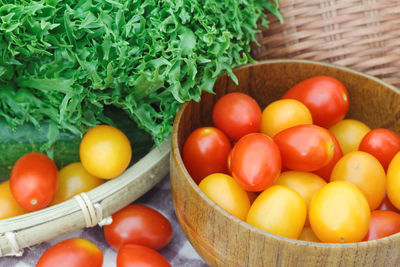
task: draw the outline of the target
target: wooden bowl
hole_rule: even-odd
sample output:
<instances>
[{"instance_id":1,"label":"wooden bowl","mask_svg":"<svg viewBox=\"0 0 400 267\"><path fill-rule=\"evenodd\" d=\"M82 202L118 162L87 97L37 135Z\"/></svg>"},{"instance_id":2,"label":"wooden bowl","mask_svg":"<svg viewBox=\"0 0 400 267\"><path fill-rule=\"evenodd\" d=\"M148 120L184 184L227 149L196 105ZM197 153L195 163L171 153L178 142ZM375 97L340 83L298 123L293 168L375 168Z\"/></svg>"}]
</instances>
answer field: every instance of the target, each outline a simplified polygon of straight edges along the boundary
<instances>
[{"instance_id":1,"label":"wooden bowl","mask_svg":"<svg viewBox=\"0 0 400 267\"><path fill-rule=\"evenodd\" d=\"M270 60L234 70L240 85L236 85L226 76L219 77L214 88L216 95L204 94L200 103L190 102L183 105L176 116L172 136L172 154L170 160L170 174L172 193L176 214L184 232L193 246L205 261L212 266L303 266L312 267L341 266L345 267L356 266L370 267L385 266L400 266L400 233L382 239L365 242L342 244L315 243L285 238L256 228L234 217L216 205L200 190L187 171L180 156L184 142L191 132L201 126L212 125L212 108L218 98L229 92L240 91L248 94L255 98L263 109L268 103L280 98L284 92L300 81L316 75L328 75L339 79L348 89L350 97L350 108L347 117L363 121L371 128L384 127L400 133L400 90L375 78L346 68L323 63L299 60Z\"/></svg>"}]
</instances>

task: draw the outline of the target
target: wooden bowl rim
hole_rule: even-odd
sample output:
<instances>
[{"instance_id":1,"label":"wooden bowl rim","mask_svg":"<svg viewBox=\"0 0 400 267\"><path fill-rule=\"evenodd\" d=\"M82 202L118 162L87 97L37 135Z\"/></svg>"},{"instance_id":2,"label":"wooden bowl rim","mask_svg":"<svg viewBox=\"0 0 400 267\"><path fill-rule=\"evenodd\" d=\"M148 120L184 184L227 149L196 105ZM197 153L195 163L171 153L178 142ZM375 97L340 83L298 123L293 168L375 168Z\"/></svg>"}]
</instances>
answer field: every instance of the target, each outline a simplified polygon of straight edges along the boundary
<instances>
[{"instance_id":1,"label":"wooden bowl rim","mask_svg":"<svg viewBox=\"0 0 400 267\"><path fill-rule=\"evenodd\" d=\"M207 204L215 209L219 213L244 227L250 231L259 233L261 235L280 241L288 242L294 245L298 245L319 248L332 248L371 247L378 247L381 243L385 243L388 240L400 240L400 233L375 240L349 243L322 243L306 241L288 238L268 232L253 226L235 217L217 205L205 194L201 191L186 169L182 159L178 144L178 122L180 122L183 114L187 107L192 102L186 102L180 107L174 120L171 144L171 153L181 172L193 190L194 190L205 200ZM372 80L378 83L400 95L400 90L396 87L389 84L377 78L372 76L346 67L340 66L334 64L309 60L289 59L275 59L271 60L265 60L250 64L245 65L233 70L238 70L260 65L271 64L279 64L284 63L288 64L293 63L302 63L323 66L338 69L357 75L359 75Z\"/></svg>"}]
</instances>

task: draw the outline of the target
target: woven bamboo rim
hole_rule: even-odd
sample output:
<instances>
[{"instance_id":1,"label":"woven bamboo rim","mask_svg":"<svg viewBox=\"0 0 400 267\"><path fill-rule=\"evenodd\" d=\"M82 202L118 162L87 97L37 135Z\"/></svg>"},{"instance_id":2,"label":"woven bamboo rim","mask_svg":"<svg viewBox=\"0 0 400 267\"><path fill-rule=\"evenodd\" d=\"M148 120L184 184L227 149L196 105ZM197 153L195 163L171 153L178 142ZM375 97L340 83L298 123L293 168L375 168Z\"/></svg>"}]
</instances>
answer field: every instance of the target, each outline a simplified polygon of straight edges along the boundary
<instances>
[{"instance_id":1,"label":"woven bamboo rim","mask_svg":"<svg viewBox=\"0 0 400 267\"><path fill-rule=\"evenodd\" d=\"M75 199L71 199L57 205L49 207L45 209L0 221L0 257L10 255L21 256L24 248L46 241L63 234L87 227L91 227L99 224L100 226L111 222L109 216L124 207L130 204L152 188L168 174L169 168L170 137L162 143L160 149L154 148L140 160L129 168L117 178L112 179Z\"/></svg>"},{"instance_id":2,"label":"woven bamboo rim","mask_svg":"<svg viewBox=\"0 0 400 267\"><path fill-rule=\"evenodd\" d=\"M271 21L268 29L263 29L257 38L261 46L254 46L252 51L254 59L273 59L284 58L305 59L328 62L352 68L379 78L392 85L400 87L400 0L280 0L280 10L284 20L284 24L280 24L278 20L269 14L267 18Z\"/></svg>"}]
</instances>

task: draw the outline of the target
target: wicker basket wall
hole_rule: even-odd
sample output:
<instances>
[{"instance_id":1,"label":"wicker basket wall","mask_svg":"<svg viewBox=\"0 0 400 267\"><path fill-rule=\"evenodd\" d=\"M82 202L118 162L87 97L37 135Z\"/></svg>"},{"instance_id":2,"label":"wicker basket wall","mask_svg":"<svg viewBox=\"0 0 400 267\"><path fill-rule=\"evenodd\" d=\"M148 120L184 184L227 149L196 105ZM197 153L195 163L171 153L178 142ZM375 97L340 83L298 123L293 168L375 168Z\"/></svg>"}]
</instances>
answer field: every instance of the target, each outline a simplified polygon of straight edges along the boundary
<instances>
[{"instance_id":1,"label":"wicker basket wall","mask_svg":"<svg viewBox=\"0 0 400 267\"><path fill-rule=\"evenodd\" d=\"M400 87L400 0L279 0L280 8L285 24L280 24L278 20L271 15L267 15L271 22L268 29L263 29L258 36L260 47L254 46L252 51L254 59L265 59L288 58L305 59L323 61L345 66L370 74L396 86Z\"/></svg>"}]
</instances>

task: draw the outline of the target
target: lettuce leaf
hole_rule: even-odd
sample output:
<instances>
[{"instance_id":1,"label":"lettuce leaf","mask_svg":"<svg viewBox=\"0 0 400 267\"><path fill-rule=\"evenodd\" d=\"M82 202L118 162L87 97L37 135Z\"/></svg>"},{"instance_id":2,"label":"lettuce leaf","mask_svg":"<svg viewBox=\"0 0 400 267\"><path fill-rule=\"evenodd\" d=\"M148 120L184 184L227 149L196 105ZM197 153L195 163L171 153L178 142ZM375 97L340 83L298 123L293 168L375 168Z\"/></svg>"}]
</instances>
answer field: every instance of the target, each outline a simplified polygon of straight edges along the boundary
<instances>
[{"instance_id":1,"label":"lettuce leaf","mask_svg":"<svg viewBox=\"0 0 400 267\"><path fill-rule=\"evenodd\" d=\"M15 0L0 0L0 114L11 127L15 128L26 123L32 123L38 127L42 121L50 121L57 129L48 134L55 134L50 140L55 140L59 131L66 131L76 134L82 134L89 128L100 123L110 122L103 109L107 106L113 106L121 109L144 130L149 133L157 145L170 134L174 117L181 103L192 99L199 102L202 91L212 92L215 79L224 72L233 76L232 68L252 61L250 54L250 42L254 41L258 23L268 24L265 13L266 9L280 19L277 0L83 0L41 0L37 1Z\"/></svg>"}]
</instances>

